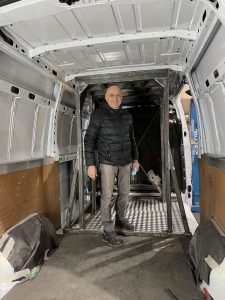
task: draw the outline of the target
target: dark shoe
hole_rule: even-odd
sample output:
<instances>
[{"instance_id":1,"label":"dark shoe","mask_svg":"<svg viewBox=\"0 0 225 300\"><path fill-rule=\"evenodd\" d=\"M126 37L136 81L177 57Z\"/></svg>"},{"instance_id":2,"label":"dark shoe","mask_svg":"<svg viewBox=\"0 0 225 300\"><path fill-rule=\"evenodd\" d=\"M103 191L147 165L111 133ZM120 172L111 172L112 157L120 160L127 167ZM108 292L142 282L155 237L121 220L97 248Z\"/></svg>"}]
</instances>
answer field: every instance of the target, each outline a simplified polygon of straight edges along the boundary
<instances>
[{"instance_id":1,"label":"dark shoe","mask_svg":"<svg viewBox=\"0 0 225 300\"><path fill-rule=\"evenodd\" d=\"M104 241L110 245L112 247L117 247L115 248L122 247L124 244L123 240L118 237L114 231L110 232L105 232L104 230L103 237L103 241Z\"/></svg>"},{"instance_id":2,"label":"dark shoe","mask_svg":"<svg viewBox=\"0 0 225 300\"><path fill-rule=\"evenodd\" d=\"M134 226L130 223L129 223L127 219L124 219L120 220L116 219L115 224L116 227L121 229L130 230L134 230Z\"/></svg>"}]
</instances>

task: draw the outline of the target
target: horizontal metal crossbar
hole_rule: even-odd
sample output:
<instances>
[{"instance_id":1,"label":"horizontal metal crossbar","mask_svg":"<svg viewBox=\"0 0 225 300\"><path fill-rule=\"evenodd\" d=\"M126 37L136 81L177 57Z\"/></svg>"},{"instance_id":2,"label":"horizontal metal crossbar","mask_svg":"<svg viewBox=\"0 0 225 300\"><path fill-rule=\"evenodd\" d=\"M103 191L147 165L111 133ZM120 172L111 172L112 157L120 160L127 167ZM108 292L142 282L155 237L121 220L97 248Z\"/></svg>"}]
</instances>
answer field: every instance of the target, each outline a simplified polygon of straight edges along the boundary
<instances>
[{"instance_id":1,"label":"horizontal metal crossbar","mask_svg":"<svg viewBox=\"0 0 225 300\"><path fill-rule=\"evenodd\" d=\"M153 31L147 32L138 32L126 34L121 34L99 37L94 37L81 40L74 40L60 43L56 44L56 43L39 47L34 48L29 50L29 57L33 57L37 56L46 52L58 50L68 49L87 46L103 44L110 44L114 42L136 41L153 39L166 38L174 38L191 40L195 41L197 37L197 33L195 31L183 30L177 30L173 29L171 30L167 30L152 32Z\"/></svg>"}]
</instances>

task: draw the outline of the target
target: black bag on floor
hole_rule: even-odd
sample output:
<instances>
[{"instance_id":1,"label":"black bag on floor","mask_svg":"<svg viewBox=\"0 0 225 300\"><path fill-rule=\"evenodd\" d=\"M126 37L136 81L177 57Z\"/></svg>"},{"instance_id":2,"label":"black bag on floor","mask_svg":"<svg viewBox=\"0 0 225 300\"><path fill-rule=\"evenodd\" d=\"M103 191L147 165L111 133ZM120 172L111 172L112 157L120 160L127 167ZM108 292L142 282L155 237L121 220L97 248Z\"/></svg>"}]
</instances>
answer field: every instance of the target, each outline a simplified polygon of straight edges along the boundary
<instances>
[{"instance_id":1,"label":"black bag on floor","mask_svg":"<svg viewBox=\"0 0 225 300\"><path fill-rule=\"evenodd\" d=\"M59 244L58 239L52 224L47 218L42 215L36 213L31 215L4 233L0 239L0 253L1 257L0 264L0 268L7 270L5 265L12 266L11 271L5 271L6 274L0 274L0 282L18 281L29 279L35 276L39 269L39 265L43 263L48 257L54 248L55 249Z\"/></svg>"},{"instance_id":2,"label":"black bag on floor","mask_svg":"<svg viewBox=\"0 0 225 300\"><path fill-rule=\"evenodd\" d=\"M188 255L188 260L191 266L192 271L195 281L197 285L203 280L209 285L209 277L211 269L205 260L208 256L212 257L217 263L217 264L221 264L225 256L225 239L219 232L211 219L208 221L204 222L198 226L192 238L189 246Z\"/></svg>"}]
</instances>

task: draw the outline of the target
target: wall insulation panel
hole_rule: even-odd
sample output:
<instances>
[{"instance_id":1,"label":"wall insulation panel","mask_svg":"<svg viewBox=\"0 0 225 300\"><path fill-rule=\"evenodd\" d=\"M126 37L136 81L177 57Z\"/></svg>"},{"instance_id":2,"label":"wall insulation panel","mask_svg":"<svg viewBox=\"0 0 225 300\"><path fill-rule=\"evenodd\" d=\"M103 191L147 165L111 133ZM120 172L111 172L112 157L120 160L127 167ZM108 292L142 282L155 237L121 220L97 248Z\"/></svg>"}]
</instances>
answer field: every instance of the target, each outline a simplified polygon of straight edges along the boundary
<instances>
[{"instance_id":1,"label":"wall insulation panel","mask_svg":"<svg viewBox=\"0 0 225 300\"><path fill-rule=\"evenodd\" d=\"M208 220L213 217L221 228L225 231L225 184L224 186L225 178L225 168L217 167L211 164L207 160L207 163L203 158L199 160L200 174L200 209L201 222Z\"/></svg>"},{"instance_id":2,"label":"wall insulation panel","mask_svg":"<svg viewBox=\"0 0 225 300\"><path fill-rule=\"evenodd\" d=\"M30 214L36 212L42 213L51 220L56 228L60 228L60 205L59 170L59 166L58 162L53 164L39 167L2 175L0 177L0 235L9 228Z\"/></svg>"}]
</instances>

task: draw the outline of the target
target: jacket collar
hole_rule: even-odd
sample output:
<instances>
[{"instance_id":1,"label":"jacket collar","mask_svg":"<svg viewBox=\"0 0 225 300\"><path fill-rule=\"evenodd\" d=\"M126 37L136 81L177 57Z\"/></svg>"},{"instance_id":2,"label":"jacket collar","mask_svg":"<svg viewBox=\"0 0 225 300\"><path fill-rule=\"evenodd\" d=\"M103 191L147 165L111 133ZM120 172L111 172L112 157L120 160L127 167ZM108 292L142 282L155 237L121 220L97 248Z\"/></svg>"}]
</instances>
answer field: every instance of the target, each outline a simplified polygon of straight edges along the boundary
<instances>
[{"instance_id":1,"label":"jacket collar","mask_svg":"<svg viewBox=\"0 0 225 300\"><path fill-rule=\"evenodd\" d=\"M116 113L120 113L122 110L122 103L118 109L114 109L110 107L106 101L107 100L103 100L100 105L100 108L102 108L111 112Z\"/></svg>"}]
</instances>

